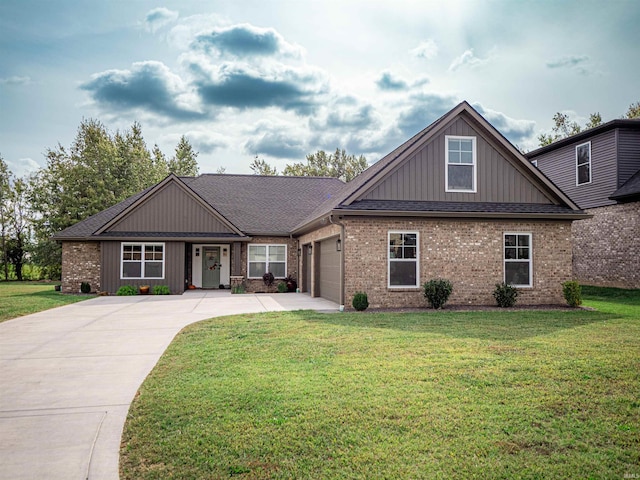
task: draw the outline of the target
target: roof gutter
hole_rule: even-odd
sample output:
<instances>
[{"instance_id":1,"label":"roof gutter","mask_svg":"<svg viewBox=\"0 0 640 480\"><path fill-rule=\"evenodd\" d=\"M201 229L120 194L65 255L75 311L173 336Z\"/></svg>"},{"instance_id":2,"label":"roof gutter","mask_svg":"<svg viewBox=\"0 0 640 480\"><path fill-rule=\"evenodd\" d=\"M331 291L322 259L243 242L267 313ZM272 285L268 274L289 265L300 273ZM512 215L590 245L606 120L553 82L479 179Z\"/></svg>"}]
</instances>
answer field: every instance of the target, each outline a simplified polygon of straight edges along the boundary
<instances>
[{"instance_id":1,"label":"roof gutter","mask_svg":"<svg viewBox=\"0 0 640 480\"><path fill-rule=\"evenodd\" d=\"M385 210L358 210L341 209L333 212L341 215L358 216L385 216L408 217L459 218L520 219L561 220L578 220L591 218L593 215L582 212L569 213L565 214L523 213L503 213L481 212L457 212L435 211L407 211Z\"/></svg>"}]
</instances>

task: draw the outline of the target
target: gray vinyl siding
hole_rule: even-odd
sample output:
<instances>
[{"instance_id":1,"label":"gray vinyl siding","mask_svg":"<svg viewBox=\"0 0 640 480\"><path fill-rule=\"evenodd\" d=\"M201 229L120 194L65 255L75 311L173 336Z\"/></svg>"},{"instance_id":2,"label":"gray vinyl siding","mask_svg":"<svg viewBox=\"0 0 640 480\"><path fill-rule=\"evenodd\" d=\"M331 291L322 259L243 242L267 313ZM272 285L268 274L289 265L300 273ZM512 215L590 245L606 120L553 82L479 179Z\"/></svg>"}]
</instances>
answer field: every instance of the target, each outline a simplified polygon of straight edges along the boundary
<instances>
[{"instance_id":1,"label":"gray vinyl siding","mask_svg":"<svg viewBox=\"0 0 640 480\"><path fill-rule=\"evenodd\" d=\"M117 291L120 286L125 285L139 286L142 285L168 285L172 294L180 294L184 292L185 284L185 246L184 242L161 242L165 244L165 263L164 267L165 275L165 279L120 279L121 259L121 241L103 241L101 244L101 288L113 294Z\"/></svg>"},{"instance_id":2,"label":"gray vinyl siding","mask_svg":"<svg viewBox=\"0 0 640 480\"><path fill-rule=\"evenodd\" d=\"M572 199L581 208L592 208L617 203L607 198L618 188L617 170L616 139L616 130L610 130L590 138L575 142L534 158L538 163L538 168ZM591 141L591 184L576 185L576 146L587 142Z\"/></svg>"},{"instance_id":3,"label":"gray vinyl siding","mask_svg":"<svg viewBox=\"0 0 640 480\"><path fill-rule=\"evenodd\" d=\"M618 129L618 187L622 186L624 183L640 169L640 130L622 129Z\"/></svg>"},{"instance_id":4,"label":"gray vinyl siding","mask_svg":"<svg viewBox=\"0 0 640 480\"><path fill-rule=\"evenodd\" d=\"M486 202L524 203L535 203L548 204L553 203L533 182L525 173L524 166L520 169L506 158L507 154L496 144L481 134L462 118L458 118L441 133L433 139L374 187L363 195L361 199L431 201ZM476 136L477 160L477 178L476 193L445 192L445 135L468 136Z\"/></svg>"},{"instance_id":5,"label":"gray vinyl siding","mask_svg":"<svg viewBox=\"0 0 640 480\"><path fill-rule=\"evenodd\" d=\"M110 232L197 232L220 233L231 233L232 231L209 210L174 183L170 183L109 229Z\"/></svg>"}]
</instances>

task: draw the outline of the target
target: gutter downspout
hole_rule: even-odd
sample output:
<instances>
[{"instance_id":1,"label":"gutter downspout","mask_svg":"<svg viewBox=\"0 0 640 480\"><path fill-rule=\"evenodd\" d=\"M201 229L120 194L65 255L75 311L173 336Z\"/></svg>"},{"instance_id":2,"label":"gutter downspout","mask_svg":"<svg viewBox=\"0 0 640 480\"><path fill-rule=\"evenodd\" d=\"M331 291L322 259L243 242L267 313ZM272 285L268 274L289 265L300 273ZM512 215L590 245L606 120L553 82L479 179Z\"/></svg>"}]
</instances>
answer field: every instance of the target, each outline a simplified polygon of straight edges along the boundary
<instances>
[{"instance_id":1,"label":"gutter downspout","mask_svg":"<svg viewBox=\"0 0 640 480\"><path fill-rule=\"evenodd\" d=\"M345 268L345 258L344 254L345 250L345 228L344 224L334 220L331 213L328 218L330 223L340 226L341 230L340 235L341 246L342 245L340 253L340 306L339 308L341 312L344 311L345 305L345 278L344 274Z\"/></svg>"}]
</instances>

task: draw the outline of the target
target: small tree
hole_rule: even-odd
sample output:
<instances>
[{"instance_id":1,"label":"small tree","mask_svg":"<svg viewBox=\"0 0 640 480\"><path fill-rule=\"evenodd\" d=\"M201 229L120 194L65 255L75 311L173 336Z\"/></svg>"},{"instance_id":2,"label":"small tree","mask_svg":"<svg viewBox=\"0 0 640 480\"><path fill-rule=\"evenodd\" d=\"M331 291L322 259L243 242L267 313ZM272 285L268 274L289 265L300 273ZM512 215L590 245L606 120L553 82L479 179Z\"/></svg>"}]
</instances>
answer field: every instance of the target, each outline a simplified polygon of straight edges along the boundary
<instances>
[{"instance_id":1,"label":"small tree","mask_svg":"<svg viewBox=\"0 0 640 480\"><path fill-rule=\"evenodd\" d=\"M433 309L440 309L445 305L453 289L452 284L449 280L443 279L433 279L423 285L424 295Z\"/></svg>"}]
</instances>

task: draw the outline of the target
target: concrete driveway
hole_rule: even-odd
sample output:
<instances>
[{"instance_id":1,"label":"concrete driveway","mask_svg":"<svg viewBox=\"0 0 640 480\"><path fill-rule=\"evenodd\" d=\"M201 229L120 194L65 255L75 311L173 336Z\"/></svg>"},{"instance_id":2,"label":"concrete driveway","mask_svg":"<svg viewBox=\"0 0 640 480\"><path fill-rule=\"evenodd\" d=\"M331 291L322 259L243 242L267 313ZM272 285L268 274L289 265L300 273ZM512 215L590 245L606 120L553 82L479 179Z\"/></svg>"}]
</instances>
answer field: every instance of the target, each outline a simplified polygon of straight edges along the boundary
<instances>
[{"instance_id":1,"label":"concrete driveway","mask_svg":"<svg viewBox=\"0 0 640 480\"><path fill-rule=\"evenodd\" d=\"M232 295L227 291L189 291L180 296L101 297L0 323L0 479L117 479L121 436L128 409L139 387L177 333L188 324L211 317L231 314L306 309L338 311L338 304L303 294L257 295Z\"/></svg>"}]
</instances>

